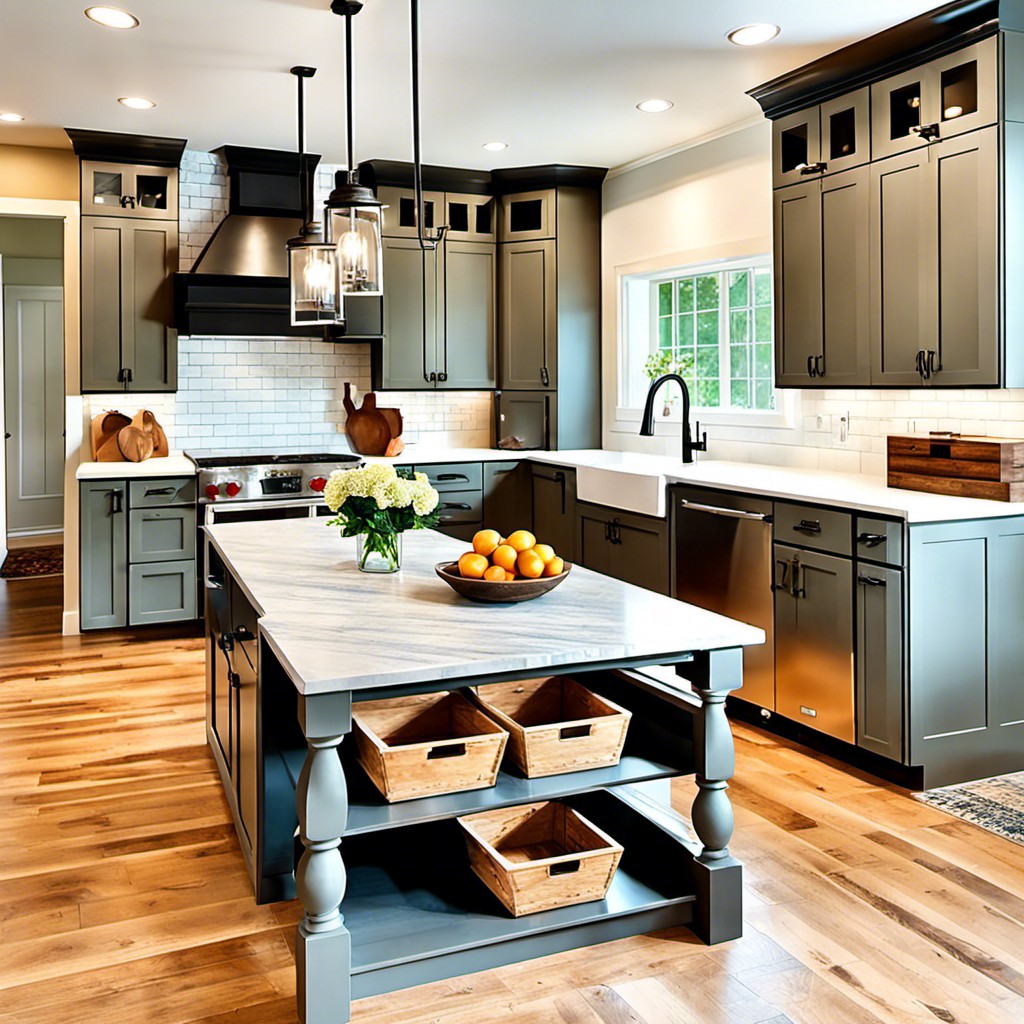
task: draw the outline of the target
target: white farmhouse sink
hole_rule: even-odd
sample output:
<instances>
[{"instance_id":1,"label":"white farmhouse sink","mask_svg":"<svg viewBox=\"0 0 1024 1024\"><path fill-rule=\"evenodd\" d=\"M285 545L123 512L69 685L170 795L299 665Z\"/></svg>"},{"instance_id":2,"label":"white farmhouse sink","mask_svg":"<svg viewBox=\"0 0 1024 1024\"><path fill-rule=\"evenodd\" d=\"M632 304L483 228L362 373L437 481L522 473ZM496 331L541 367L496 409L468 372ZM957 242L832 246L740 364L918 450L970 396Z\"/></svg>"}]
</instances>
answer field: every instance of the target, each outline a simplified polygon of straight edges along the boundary
<instances>
[{"instance_id":1,"label":"white farmhouse sink","mask_svg":"<svg viewBox=\"0 0 1024 1024\"><path fill-rule=\"evenodd\" d=\"M579 500L664 519L667 514L665 465L670 460L660 457L628 452L602 451L587 453L586 462L582 457L577 463L577 496Z\"/></svg>"}]
</instances>

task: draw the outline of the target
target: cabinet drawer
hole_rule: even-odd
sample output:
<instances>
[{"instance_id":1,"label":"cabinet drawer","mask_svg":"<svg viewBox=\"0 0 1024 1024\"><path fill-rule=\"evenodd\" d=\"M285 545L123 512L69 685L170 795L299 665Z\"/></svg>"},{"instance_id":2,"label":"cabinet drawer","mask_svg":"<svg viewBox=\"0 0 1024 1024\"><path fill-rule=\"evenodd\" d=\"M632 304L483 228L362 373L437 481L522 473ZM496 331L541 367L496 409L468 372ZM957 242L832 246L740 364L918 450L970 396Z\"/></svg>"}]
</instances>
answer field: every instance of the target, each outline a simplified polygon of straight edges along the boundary
<instances>
[{"instance_id":1,"label":"cabinet drawer","mask_svg":"<svg viewBox=\"0 0 1024 1024\"><path fill-rule=\"evenodd\" d=\"M854 537L855 553L859 559L894 565L902 565L904 560L903 553L903 522L869 517L857 516Z\"/></svg>"},{"instance_id":2,"label":"cabinet drawer","mask_svg":"<svg viewBox=\"0 0 1024 1024\"><path fill-rule=\"evenodd\" d=\"M196 513L194 508L132 509L129 514L129 559L131 563L142 562L165 561L194 558L196 549Z\"/></svg>"},{"instance_id":3,"label":"cabinet drawer","mask_svg":"<svg viewBox=\"0 0 1024 1024\"><path fill-rule=\"evenodd\" d=\"M808 506L777 502L775 506L775 541L843 555L851 555L851 538L852 516L848 513Z\"/></svg>"},{"instance_id":4,"label":"cabinet drawer","mask_svg":"<svg viewBox=\"0 0 1024 1024\"><path fill-rule=\"evenodd\" d=\"M482 463L456 463L450 464L416 465L416 471L425 473L431 485L441 493L452 491L483 490Z\"/></svg>"},{"instance_id":5,"label":"cabinet drawer","mask_svg":"<svg viewBox=\"0 0 1024 1024\"><path fill-rule=\"evenodd\" d=\"M194 504L196 500L196 477L187 477L183 478L158 478L129 481L129 503L131 508L154 507L188 504Z\"/></svg>"},{"instance_id":6,"label":"cabinet drawer","mask_svg":"<svg viewBox=\"0 0 1024 1024\"><path fill-rule=\"evenodd\" d=\"M483 496L481 491L446 491L441 494L438 510L440 514L439 527L445 527L459 524L476 523L482 522L483 514Z\"/></svg>"},{"instance_id":7,"label":"cabinet drawer","mask_svg":"<svg viewBox=\"0 0 1024 1024\"><path fill-rule=\"evenodd\" d=\"M174 621L186 621L196 618L196 568L194 559L136 564L129 567L129 625L141 625Z\"/></svg>"}]
</instances>

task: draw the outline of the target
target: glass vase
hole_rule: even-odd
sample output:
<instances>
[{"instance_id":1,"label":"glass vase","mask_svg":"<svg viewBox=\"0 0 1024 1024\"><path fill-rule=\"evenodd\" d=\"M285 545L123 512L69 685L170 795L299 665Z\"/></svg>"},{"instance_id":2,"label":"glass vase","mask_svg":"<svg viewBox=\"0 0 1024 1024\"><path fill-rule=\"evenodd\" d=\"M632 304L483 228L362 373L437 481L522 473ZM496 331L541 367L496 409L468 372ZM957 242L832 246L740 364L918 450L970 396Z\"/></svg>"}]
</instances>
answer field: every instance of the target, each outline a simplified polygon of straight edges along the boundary
<instances>
[{"instance_id":1,"label":"glass vase","mask_svg":"<svg viewBox=\"0 0 1024 1024\"><path fill-rule=\"evenodd\" d=\"M402 549L401 533L388 534L368 532L356 535L357 566L361 571L371 573L393 573L400 570Z\"/></svg>"}]
</instances>

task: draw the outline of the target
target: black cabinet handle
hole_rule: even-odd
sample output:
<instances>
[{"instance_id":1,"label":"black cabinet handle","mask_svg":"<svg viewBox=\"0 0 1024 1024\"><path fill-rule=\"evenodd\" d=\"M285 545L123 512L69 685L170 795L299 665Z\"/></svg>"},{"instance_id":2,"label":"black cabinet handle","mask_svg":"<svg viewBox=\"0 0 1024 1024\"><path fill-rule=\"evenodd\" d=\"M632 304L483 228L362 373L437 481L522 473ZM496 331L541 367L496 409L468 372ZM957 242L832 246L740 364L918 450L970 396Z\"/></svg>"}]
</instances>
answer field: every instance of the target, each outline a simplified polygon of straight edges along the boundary
<instances>
[{"instance_id":1,"label":"black cabinet handle","mask_svg":"<svg viewBox=\"0 0 1024 1024\"><path fill-rule=\"evenodd\" d=\"M617 519L613 519L611 523L611 543L614 545L621 545L620 523Z\"/></svg>"},{"instance_id":2,"label":"black cabinet handle","mask_svg":"<svg viewBox=\"0 0 1024 1024\"><path fill-rule=\"evenodd\" d=\"M112 514L117 514L123 512L123 490L111 490L111 510Z\"/></svg>"},{"instance_id":3,"label":"black cabinet handle","mask_svg":"<svg viewBox=\"0 0 1024 1024\"><path fill-rule=\"evenodd\" d=\"M792 563L788 560L777 559L775 565L782 567L781 579L773 584L772 589L776 591L789 591L788 574Z\"/></svg>"},{"instance_id":4,"label":"black cabinet handle","mask_svg":"<svg viewBox=\"0 0 1024 1024\"><path fill-rule=\"evenodd\" d=\"M819 535L823 532L820 521L803 519L791 528L795 531L809 535Z\"/></svg>"},{"instance_id":5,"label":"black cabinet handle","mask_svg":"<svg viewBox=\"0 0 1024 1024\"><path fill-rule=\"evenodd\" d=\"M885 542L887 539L886 535L867 533L862 533L857 536L856 544L870 548L874 548Z\"/></svg>"},{"instance_id":6,"label":"black cabinet handle","mask_svg":"<svg viewBox=\"0 0 1024 1024\"><path fill-rule=\"evenodd\" d=\"M540 367L540 378L542 386L548 387L550 383L549 372L547 366Z\"/></svg>"},{"instance_id":7,"label":"black cabinet handle","mask_svg":"<svg viewBox=\"0 0 1024 1024\"><path fill-rule=\"evenodd\" d=\"M147 488L144 497L157 496L166 496L173 495L176 491L176 487L170 486L172 487L156 488Z\"/></svg>"},{"instance_id":8,"label":"black cabinet handle","mask_svg":"<svg viewBox=\"0 0 1024 1024\"><path fill-rule=\"evenodd\" d=\"M804 586L806 571L797 558L795 558L792 565L793 569L792 584L791 592L793 597L798 599L807 597L805 585Z\"/></svg>"},{"instance_id":9,"label":"black cabinet handle","mask_svg":"<svg viewBox=\"0 0 1024 1024\"><path fill-rule=\"evenodd\" d=\"M459 481L463 481L469 484L469 478L463 474L453 473L442 473L435 478L438 482Z\"/></svg>"},{"instance_id":10,"label":"black cabinet handle","mask_svg":"<svg viewBox=\"0 0 1024 1024\"><path fill-rule=\"evenodd\" d=\"M815 356L807 356L807 370L808 376L812 378L816 376Z\"/></svg>"},{"instance_id":11,"label":"black cabinet handle","mask_svg":"<svg viewBox=\"0 0 1024 1024\"><path fill-rule=\"evenodd\" d=\"M927 375L929 378L934 375L934 373L941 369L941 365L936 366L936 359L937 353L933 350L928 350L926 358Z\"/></svg>"},{"instance_id":12,"label":"black cabinet handle","mask_svg":"<svg viewBox=\"0 0 1024 1024\"><path fill-rule=\"evenodd\" d=\"M914 134L926 141L934 140L940 137L941 128L939 123L934 123L930 124L910 127L909 134Z\"/></svg>"},{"instance_id":13,"label":"black cabinet handle","mask_svg":"<svg viewBox=\"0 0 1024 1024\"><path fill-rule=\"evenodd\" d=\"M447 502L442 503L441 508L445 510L457 510L468 511L472 509L472 505L461 502Z\"/></svg>"},{"instance_id":14,"label":"black cabinet handle","mask_svg":"<svg viewBox=\"0 0 1024 1024\"><path fill-rule=\"evenodd\" d=\"M815 376L821 377L825 377L824 360L824 354L820 354L814 357Z\"/></svg>"},{"instance_id":15,"label":"black cabinet handle","mask_svg":"<svg viewBox=\"0 0 1024 1024\"><path fill-rule=\"evenodd\" d=\"M862 575L858 575L858 584L874 587L886 587L886 581L881 578Z\"/></svg>"},{"instance_id":16,"label":"black cabinet handle","mask_svg":"<svg viewBox=\"0 0 1024 1024\"><path fill-rule=\"evenodd\" d=\"M800 168L800 175L810 175L822 173L826 170L828 165L827 162L818 162L804 165Z\"/></svg>"}]
</instances>

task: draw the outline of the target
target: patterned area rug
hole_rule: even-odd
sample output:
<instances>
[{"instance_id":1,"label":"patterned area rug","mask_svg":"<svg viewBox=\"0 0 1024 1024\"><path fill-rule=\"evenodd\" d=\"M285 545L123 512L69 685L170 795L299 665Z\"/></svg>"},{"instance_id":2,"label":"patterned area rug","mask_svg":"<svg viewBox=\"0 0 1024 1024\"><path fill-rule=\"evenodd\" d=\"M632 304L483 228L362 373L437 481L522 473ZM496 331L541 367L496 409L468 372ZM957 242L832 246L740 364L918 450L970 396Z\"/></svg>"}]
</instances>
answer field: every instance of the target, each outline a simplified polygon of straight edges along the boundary
<instances>
[{"instance_id":1,"label":"patterned area rug","mask_svg":"<svg viewBox=\"0 0 1024 1024\"><path fill-rule=\"evenodd\" d=\"M46 546L17 549L9 552L0 569L0 578L12 580L17 579L61 575L63 571L63 546L58 544Z\"/></svg>"},{"instance_id":2,"label":"patterned area rug","mask_svg":"<svg viewBox=\"0 0 1024 1024\"><path fill-rule=\"evenodd\" d=\"M1005 838L1024 845L1024 772L914 794L925 803L977 825Z\"/></svg>"}]
</instances>

